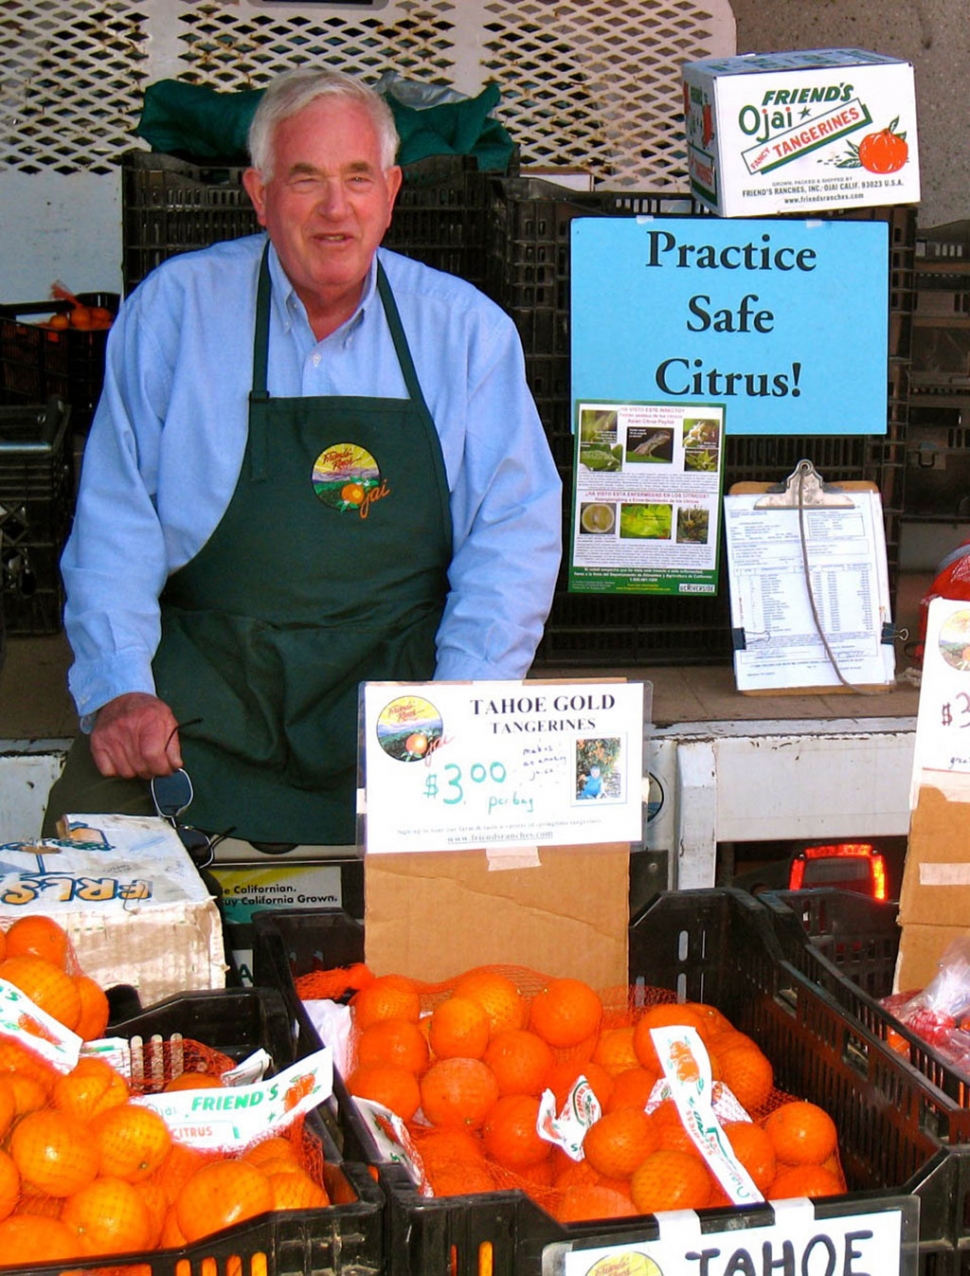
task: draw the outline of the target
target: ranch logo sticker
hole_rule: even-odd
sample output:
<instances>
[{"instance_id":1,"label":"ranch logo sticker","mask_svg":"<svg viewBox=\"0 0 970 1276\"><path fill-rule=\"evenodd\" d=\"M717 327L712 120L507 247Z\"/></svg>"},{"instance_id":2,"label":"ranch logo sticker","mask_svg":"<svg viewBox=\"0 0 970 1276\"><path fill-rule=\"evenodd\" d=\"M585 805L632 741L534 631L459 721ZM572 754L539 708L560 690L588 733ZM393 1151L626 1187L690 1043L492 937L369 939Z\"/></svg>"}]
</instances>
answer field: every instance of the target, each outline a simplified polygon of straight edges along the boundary
<instances>
[{"instance_id":1,"label":"ranch logo sticker","mask_svg":"<svg viewBox=\"0 0 970 1276\"><path fill-rule=\"evenodd\" d=\"M970 611L962 609L952 613L942 624L939 635L939 648L944 661L953 668L962 672L970 670Z\"/></svg>"},{"instance_id":2,"label":"ranch logo sticker","mask_svg":"<svg viewBox=\"0 0 970 1276\"><path fill-rule=\"evenodd\" d=\"M325 504L342 512L356 512L360 518L367 518L372 505L390 494L390 489L386 479L382 478L379 467L374 457L361 446L351 443L343 442L328 446L317 458L313 466L312 481L315 494Z\"/></svg>"},{"instance_id":3,"label":"ranch logo sticker","mask_svg":"<svg viewBox=\"0 0 970 1276\"><path fill-rule=\"evenodd\" d=\"M441 743L443 731L442 717L437 708L427 700L417 695L403 695L389 702L379 714L376 725L377 738L384 752L396 760L407 762L421 761Z\"/></svg>"}]
</instances>

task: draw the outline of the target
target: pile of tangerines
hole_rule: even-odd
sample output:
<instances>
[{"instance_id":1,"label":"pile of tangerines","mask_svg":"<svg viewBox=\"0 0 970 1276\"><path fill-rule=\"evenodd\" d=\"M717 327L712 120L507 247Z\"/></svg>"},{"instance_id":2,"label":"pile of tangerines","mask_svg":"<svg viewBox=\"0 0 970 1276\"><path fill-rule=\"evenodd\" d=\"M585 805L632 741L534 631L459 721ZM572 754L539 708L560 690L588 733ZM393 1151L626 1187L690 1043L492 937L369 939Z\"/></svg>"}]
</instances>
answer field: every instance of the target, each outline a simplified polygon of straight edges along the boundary
<instances>
[{"instance_id":1,"label":"pile of tangerines","mask_svg":"<svg viewBox=\"0 0 970 1276\"><path fill-rule=\"evenodd\" d=\"M101 1056L82 1054L71 1072L60 1072L20 1036L0 1035L0 1265L17 1266L180 1247L269 1210L303 1209L329 1205L326 1191L309 1171L299 1135L270 1137L238 1155L203 1152L173 1141L165 1121L153 1110L136 1102L127 1079ZM0 977L21 989L40 1008L88 1041L103 1035L108 1019L108 999L94 981L78 972L67 934L45 915L31 915L0 931ZM232 1061L202 1047L197 1052L210 1071L180 1074L163 1082L165 1090L221 1086L219 1075ZM45 1031L39 1019L26 1016L22 1025L28 1035Z\"/></svg>"},{"instance_id":2,"label":"pile of tangerines","mask_svg":"<svg viewBox=\"0 0 970 1276\"><path fill-rule=\"evenodd\" d=\"M696 1028L708 1052L715 1081L726 1085L752 1119L723 1125L736 1156L766 1198L832 1196L844 1191L834 1121L817 1105L778 1094L771 1064L759 1047L710 1004L659 1002L641 1011L608 1012L596 991L581 980L555 977L528 993L513 969L486 967L465 972L427 1012L428 990L401 975L380 975L363 984L351 999L354 1022L354 1063L346 1082L350 1093L385 1105L406 1122L434 1195L466 1194L519 1186L564 1222L731 1204L685 1129L672 1098L653 1106L650 1099L662 1071L649 1030L678 1023ZM585 1131L580 1161L536 1133L542 1093L551 1090L558 1114L582 1075L598 1100L602 1115Z\"/></svg>"}]
</instances>

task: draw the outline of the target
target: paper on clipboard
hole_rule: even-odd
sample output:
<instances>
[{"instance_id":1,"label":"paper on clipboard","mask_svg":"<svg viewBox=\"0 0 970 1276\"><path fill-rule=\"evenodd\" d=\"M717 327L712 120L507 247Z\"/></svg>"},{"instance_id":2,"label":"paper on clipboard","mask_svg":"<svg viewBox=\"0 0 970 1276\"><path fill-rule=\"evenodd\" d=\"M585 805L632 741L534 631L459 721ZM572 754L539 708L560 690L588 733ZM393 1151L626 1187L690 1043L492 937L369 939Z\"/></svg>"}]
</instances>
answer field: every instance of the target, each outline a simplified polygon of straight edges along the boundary
<instances>
[{"instance_id":1,"label":"paper on clipboard","mask_svg":"<svg viewBox=\"0 0 970 1276\"><path fill-rule=\"evenodd\" d=\"M894 685L895 660L884 528L879 490L871 483L823 484L810 462L802 462L785 484L777 487L752 483L735 484L724 499L735 673L739 692L838 691L882 689ZM839 669L834 668L812 613L813 598L821 627ZM806 555L811 592L806 579Z\"/></svg>"}]
</instances>

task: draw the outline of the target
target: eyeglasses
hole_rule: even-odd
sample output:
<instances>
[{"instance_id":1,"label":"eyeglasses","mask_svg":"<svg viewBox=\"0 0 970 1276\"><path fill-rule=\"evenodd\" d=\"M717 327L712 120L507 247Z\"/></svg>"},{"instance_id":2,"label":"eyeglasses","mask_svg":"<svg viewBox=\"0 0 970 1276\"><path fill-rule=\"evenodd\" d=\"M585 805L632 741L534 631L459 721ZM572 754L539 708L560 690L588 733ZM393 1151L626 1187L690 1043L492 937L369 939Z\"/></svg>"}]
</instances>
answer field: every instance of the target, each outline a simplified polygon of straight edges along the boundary
<instances>
[{"instance_id":1,"label":"eyeglasses","mask_svg":"<svg viewBox=\"0 0 970 1276\"><path fill-rule=\"evenodd\" d=\"M176 832L197 868L206 868L214 859L214 847L217 841L194 827L180 823L179 818L190 806L194 796L194 789L188 773L180 767L168 775L153 777L150 782L150 790L157 814L169 823Z\"/></svg>"}]
</instances>

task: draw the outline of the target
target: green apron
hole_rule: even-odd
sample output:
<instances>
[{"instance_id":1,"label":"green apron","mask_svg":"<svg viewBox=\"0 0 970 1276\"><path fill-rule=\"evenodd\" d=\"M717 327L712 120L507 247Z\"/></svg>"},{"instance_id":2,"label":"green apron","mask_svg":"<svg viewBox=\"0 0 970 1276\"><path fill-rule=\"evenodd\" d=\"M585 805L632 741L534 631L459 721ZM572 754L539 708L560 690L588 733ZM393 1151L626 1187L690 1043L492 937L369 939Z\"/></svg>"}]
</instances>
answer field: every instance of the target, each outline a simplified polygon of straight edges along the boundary
<instances>
[{"instance_id":1,"label":"green apron","mask_svg":"<svg viewBox=\"0 0 970 1276\"><path fill-rule=\"evenodd\" d=\"M372 680L430 680L436 664L435 640L444 605L452 538L447 482L439 438L424 400L388 280L378 264L378 289L410 398L333 397L270 397L266 389L271 285L266 254L259 275L248 437L240 478L220 524L197 555L169 578L161 598L162 634L154 664L157 692L181 721L202 719L181 733L183 761L194 783L193 825L255 841L334 845L355 842L358 684Z\"/></svg>"}]
</instances>

